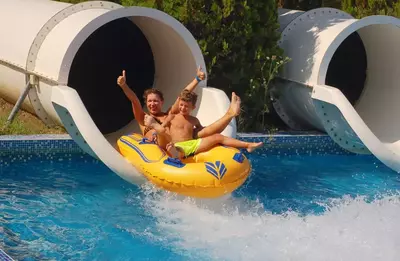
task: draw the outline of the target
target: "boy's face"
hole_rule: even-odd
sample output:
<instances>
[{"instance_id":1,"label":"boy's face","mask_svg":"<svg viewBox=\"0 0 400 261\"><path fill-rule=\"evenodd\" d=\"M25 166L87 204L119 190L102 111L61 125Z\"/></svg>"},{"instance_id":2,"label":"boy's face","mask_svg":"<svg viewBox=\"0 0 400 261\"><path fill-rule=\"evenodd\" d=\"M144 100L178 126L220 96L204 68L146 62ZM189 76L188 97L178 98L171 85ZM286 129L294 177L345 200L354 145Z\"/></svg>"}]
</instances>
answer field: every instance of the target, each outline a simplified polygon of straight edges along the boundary
<instances>
[{"instance_id":1,"label":"boy's face","mask_svg":"<svg viewBox=\"0 0 400 261\"><path fill-rule=\"evenodd\" d=\"M181 100L179 102L179 110L180 114L185 115L190 115L193 110L196 107L190 102L188 102Z\"/></svg>"}]
</instances>

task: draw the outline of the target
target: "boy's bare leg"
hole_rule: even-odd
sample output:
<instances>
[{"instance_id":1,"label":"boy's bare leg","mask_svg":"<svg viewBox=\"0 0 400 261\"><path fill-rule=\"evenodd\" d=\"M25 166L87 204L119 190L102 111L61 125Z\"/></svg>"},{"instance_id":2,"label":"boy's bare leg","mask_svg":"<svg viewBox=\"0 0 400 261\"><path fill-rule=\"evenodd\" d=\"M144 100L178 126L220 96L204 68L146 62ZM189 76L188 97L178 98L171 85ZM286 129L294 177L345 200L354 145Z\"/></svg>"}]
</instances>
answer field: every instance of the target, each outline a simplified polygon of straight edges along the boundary
<instances>
[{"instance_id":1,"label":"boy's bare leg","mask_svg":"<svg viewBox=\"0 0 400 261\"><path fill-rule=\"evenodd\" d=\"M233 118L239 115L240 113L240 109L241 101L239 96L238 96L233 92L232 94L231 103L229 108L226 114L221 118L215 122L210 125L205 127L197 133L197 137L199 138L203 138L211 135L220 133L226 128Z\"/></svg>"},{"instance_id":2,"label":"boy's bare leg","mask_svg":"<svg viewBox=\"0 0 400 261\"><path fill-rule=\"evenodd\" d=\"M197 153L207 151L216 145L221 144L227 146L238 148L246 148L248 152L252 152L256 149L261 147L263 144L263 142L255 143L251 143L242 141L219 134L215 134L213 135L208 137L202 138L200 145L196 152Z\"/></svg>"}]
</instances>

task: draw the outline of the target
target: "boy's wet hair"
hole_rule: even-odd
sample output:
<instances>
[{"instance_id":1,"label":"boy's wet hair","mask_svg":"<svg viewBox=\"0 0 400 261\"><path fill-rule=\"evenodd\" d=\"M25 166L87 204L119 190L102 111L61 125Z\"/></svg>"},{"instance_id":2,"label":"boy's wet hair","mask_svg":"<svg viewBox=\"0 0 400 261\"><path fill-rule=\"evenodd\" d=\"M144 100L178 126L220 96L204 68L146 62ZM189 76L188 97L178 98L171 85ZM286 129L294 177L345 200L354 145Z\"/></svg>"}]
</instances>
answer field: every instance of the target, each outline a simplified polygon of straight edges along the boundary
<instances>
[{"instance_id":1,"label":"boy's wet hair","mask_svg":"<svg viewBox=\"0 0 400 261\"><path fill-rule=\"evenodd\" d=\"M155 88L151 88L146 90L145 91L143 95L144 101L147 102L147 98L149 94L154 94L158 95L161 101L164 101L163 93L159 90Z\"/></svg>"},{"instance_id":2,"label":"boy's wet hair","mask_svg":"<svg viewBox=\"0 0 400 261\"><path fill-rule=\"evenodd\" d=\"M193 107L196 104L197 100L198 97L196 93L191 91L185 90L183 91L182 91L179 97L181 101L182 100L183 101L192 103Z\"/></svg>"}]
</instances>

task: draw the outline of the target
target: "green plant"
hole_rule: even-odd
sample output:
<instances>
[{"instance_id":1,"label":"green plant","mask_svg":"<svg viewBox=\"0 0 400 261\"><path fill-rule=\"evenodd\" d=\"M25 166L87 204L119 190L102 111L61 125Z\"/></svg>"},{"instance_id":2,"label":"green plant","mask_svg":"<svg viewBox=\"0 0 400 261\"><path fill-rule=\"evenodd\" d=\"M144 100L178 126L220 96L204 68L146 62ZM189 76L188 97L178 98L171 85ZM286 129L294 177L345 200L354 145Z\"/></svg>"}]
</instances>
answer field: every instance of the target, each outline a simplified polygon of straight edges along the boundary
<instances>
[{"instance_id":1,"label":"green plant","mask_svg":"<svg viewBox=\"0 0 400 261\"><path fill-rule=\"evenodd\" d=\"M254 131L263 132L271 130L271 122L266 123L266 120L270 112L271 103L270 92L270 86L273 80L278 74L281 67L291 60L287 57L284 57L272 55L271 57L268 56L264 58L258 56L261 66L260 70L261 76L259 79L252 79L251 81L252 85L248 90L246 97L249 100L245 103L249 105L247 112L244 116L247 120L245 121L240 121L240 131Z\"/></svg>"},{"instance_id":2,"label":"green plant","mask_svg":"<svg viewBox=\"0 0 400 261\"><path fill-rule=\"evenodd\" d=\"M38 134L55 133L59 134L66 133L65 127L58 126L50 127L46 127L43 123L43 126L34 124L32 120L35 116L31 115L23 120L19 118L20 114L18 113L16 118L14 119L12 123L7 126L6 124L7 120L7 116L0 115L0 135L29 135ZM40 122L37 118L35 122Z\"/></svg>"},{"instance_id":3,"label":"green plant","mask_svg":"<svg viewBox=\"0 0 400 261\"><path fill-rule=\"evenodd\" d=\"M290 57L286 57L282 58L282 57L277 58L276 56L272 56L271 58L267 57L266 61L263 64L263 68L270 60L269 66L269 70L268 74L262 73L262 87L264 90L263 100L264 104L264 108L261 112L262 124L262 126L265 126L264 119L265 121L265 114L269 113L270 112L269 107L270 102L269 87L271 81L278 75L279 71L280 68L285 64L290 61Z\"/></svg>"},{"instance_id":4,"label":"green plant","mask_svg":"<svg viewBox=\"0 0 400 261\"><path fill-rule=\"evenodd\" d=\"M6 124L7 118L4 116L0 116L0 135L7 135L26 134L34 134L34 132L30 129L25 126L23 122L22 123L19 119L15 119L10 125L6 126Z\"/></svg>"},{"instance_id":5,"label":"green plant","mask_svg":"<svg viewBox=\"0 0 400 261\"><path fill-rule=\"evenodd\" d=\"M400 17L400 1L372 0L342 0L341 5L341 9L346 12L359 19L367 16L376 15L387 15L391 16Z\"/></svg>"}]
</instances>

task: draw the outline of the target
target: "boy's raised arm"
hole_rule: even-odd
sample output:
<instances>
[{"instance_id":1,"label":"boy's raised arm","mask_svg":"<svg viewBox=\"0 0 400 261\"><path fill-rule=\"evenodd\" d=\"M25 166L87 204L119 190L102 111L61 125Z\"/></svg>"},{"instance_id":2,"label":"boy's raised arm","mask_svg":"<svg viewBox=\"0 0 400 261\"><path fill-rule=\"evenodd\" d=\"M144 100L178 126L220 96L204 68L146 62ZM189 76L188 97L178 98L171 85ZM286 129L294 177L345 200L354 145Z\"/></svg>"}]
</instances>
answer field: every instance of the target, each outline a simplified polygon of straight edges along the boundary
<instances>
[{"instance_id":1,"label":"boy's raised arm","mask_svg":"<svg viewBox=\"0 0 400 261\"><path fill-rule=\"evenodd\" d=\"M205 79L205 74L202 70L201 66L200 65L197 69L196 76L194 80L187 85L184 89L184 90L193 91L197 86L199 82Z\"/></svg>"},{"instance_id":2,"label":"boy's raised arm","mask_svg":"<svg viewBox=\"0 0 400 261\"><path fill-rule=\"evenodd\" d=\"M144 126L144 118L145 114L141 105L140 101L137 96L129 87L126 83L126 73L124 69L122 72L122 76L118 76L117 83L121 88L124 92L128 99L131 101L132 105L133 112L136 120L137 120L140 125Z\"/></svg>"},{"instance_id":3,"label":"boy's raised arm","mask_svg":"<svg viewBox=\"0 0 400 261\"><path fill-rule=\"evenodd\" d=\"M201 66L199 66L197 70L196 77L182 90L194 91L194 90L197 86L199 82L205 79L205 74L202 70ZM179 96L172 106L167 112L168 113L172 112L170 113L176 114L179 112Z\"/></svg>"},{"instance_id":4,"label":"boy's raised arm","mask_svg":"<svg viewBox=\"0 0 400 261\"><path fill-rule=\"evenodd\" d=\"M169 125L171 121L175 116L174 114L168 114L168 115L165 119L161 125L163 128Z\"/></svg>"}]
</instances>

